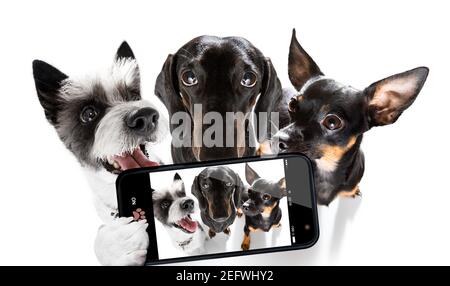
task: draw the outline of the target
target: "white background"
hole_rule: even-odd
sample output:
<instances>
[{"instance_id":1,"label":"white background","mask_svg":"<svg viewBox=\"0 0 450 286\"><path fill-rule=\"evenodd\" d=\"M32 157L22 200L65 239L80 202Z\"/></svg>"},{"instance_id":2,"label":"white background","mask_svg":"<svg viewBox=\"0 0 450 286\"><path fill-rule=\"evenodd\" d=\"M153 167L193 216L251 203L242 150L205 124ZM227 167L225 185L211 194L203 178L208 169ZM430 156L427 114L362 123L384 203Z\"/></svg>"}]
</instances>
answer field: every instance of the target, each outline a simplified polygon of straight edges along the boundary
<instances>
[{"instance_id":1,"label":"white background","mask_svg":"<svg viewBox=\"0 0 450 286\"><path fill-rule=\"evenodd\" d=\"M72 1L25 1L4 2L0 3L0 36L1 125L0 248L0 264L39 265L98 265L93 250L94 237L100 222L95 213L90 196L91 192L76 161L60 142L51 126L47 123L37 98L32 77L31 62L36 58L48 61L70 75L81 75L109 64L118 45L126 38L134 50L141 67L144 98L153 98L154 81L167 55L195 36L203 34L244 36L271 58L284 85L289 86L287 75L287 57L292 27L296 28L299 41L327 75L361 89L383 77L422 65L430 67L430 75L419 97L394 125L372 129L366 136L362 146L366 155L366 172L360 185L363 195L362 199L337 200L328 207L320 207L321 236L318 243L309 250L195 262L194 265L263 265L390 264L450 264L450 206L450 189L448 184L449 140L447 123L450 103L449 86L449 5L444 1L267 1L81 1Z\"/></svg>"},{"instance_id":2,"label":"white background","mask_svg":"<svg viewBox=\"0 0 450 286\"><path fill-rule=\"evenodd\" d=\"M291 245L291 240L287 201L286 196L280 200L279 205L282 212L281 227L267 232L260 231L251 233L251 238L250 249ZM186 194L196 202L196 211L193 216L198 222L202 223L206 233L208 233L208 227L203 224L200 215L197 198L191 192L191 188L194 178L206 168L200 167L173 171L158 172L150 175L151 187L157 191L166 189L172 184L175 173L180 175L185 185ZM244 235L245 215L240 218L236 217L235 222L230 226L231 234L227 235L223 233L217 233L215 237L205 242L205 254L235 251L241 251L241 245ZM172 241L168 233L160 222L155 219L159 259L163 259L186 256L185 253L172 245ZM248 164L262 178L276 182L285 176L284 171L283 160L270 160L266 161L254 162ZM245 164L231 164L225 165L238 174L245 185L249 185L245 177Z\"/></svg>"}]
</instances>

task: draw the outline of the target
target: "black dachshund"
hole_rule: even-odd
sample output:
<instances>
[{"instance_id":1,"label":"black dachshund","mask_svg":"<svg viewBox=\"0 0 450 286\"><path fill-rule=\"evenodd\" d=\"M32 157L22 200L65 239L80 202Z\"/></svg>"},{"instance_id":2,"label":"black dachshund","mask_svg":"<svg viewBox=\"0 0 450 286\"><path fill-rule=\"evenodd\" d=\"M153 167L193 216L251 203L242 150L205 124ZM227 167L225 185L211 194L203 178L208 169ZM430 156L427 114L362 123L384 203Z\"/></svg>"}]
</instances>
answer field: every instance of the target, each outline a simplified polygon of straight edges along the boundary
<instances>
[{"instance_id":1,"label":"black dachshund","mask_svg":"<svg viewBox=\"0 0 450 286\"><path fill-rule=\"evenodd\" d=\"M270 113L278 110L279 106L285 107L287 102L282 102L282 91L280 82L270 60L266 57L246 39L237 37L230 37L200 36L190 41L182 47L173 55L169 55L156 81L155 93L166 106L171 118L180 111L185 113L187 117L179 118L171 122L170 128L173 136L172 147L172 156L174 163L178 163L254 155L256 151L256 139L261 143L271 136L270 132L272 119ZM214 142L205 145L202 134L206 134L213 123L222 129L213 135ZM209 121L204 115L211 112L215 112L222 117L222 123ZM227 125L226 113L243 114L242 120L236 119ZM253 108L256 114L256 126L250 118ZM196 106L201 106L201 111L193 113ZM259 114L264 112L268 116L259 118ZM182 143L175 144L175 140Z\"/></svg>"},{"instance_id":2,"label":"black dachshund","mask_svg":"<svg viewBox=\"0 0 450 286\"><path fill-rule=\"evenodd\" d=\"M240 216L243 213L239 210L241 206L241 197L244 190L244 186L238 174L229 168L222 166L210 167L206 168L194 179L191 190L193 195L198 199L201 212L201 216L203 223L209 227L209 236L212 237L217 233L223 232L228 235L230 232L229 226L234 222L236 215Z\"/></svg>"}]
</instances>

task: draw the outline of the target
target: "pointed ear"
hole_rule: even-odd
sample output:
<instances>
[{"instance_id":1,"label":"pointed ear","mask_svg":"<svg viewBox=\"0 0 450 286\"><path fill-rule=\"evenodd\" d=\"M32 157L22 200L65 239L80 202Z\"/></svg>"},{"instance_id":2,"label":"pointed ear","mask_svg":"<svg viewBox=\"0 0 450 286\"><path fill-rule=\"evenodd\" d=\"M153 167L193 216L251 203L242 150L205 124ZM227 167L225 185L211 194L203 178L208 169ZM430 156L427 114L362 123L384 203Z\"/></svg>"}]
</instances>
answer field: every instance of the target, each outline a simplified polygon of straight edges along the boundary
<instances>
[{"instance_id":1,"label":"pointed ear","mask_svg":"<svg viewBox=\"0 0 450 286\"><path fill-rule=\"evenodd\" d=\"M118 49L115 58L116 60L127 59L125 58L135 59L134 53L126 41L123 41L119 48Z\"/></svg>"},{"instance_id":2,"label":"pointed ear","mask_svg":"<svg viewBox=\"0 0 450 286\"><path fill-rule=\"evenodd\" d=\"M34 60L32 64L33 71L33 75L35 82L36 89L39 100L44 110L46 117L51 124L56 125L58 113L61 109L62 101L60 97L59 92L64 80L65 80L69 77L54 67L50 65L45 62L38 60Z\"/></svg>"},{"instance_id":3,"label":"pointed ear","mask_svg":"<svg viewBox=\"0 0 450 286\"><path fill-rule=\"evenodd\" d=\"M402 113L405 110L413 103L424 84L428 75L429 69L425 67L419 67L414 69L398 74L389 77L374 83L364 90L364 92L368 98L368 113L369 127L376 126L386 125L394 123Z\"/></svg>"},{"instance_id":4,"label":"pointed ear","mask_svg":"<svg viewBox=\"0 0 450 286\"><path fill-rule=\"evenodd\" d=\"M175 181L178 180L182 180L182 179L178 173L175 173L173 180Z\"/></svg>"},{"instance_id":5,"label":"pointed ear","mask_svg":"<svg viewBox=\"0 0 450 286\"><path fill-rule=\"evenodd\" d=\"M289 53L288 64L288 72L290 80L294 87L299 91L305 83L311 78L315 76L323 75L316 63L313 60L297 41L295 28L293 29L292 36Z\"/></svg>"},{"instance_id":6,"label":"pointed ear","mask_svg":"<svg viewBox=\"0 0 450 286\"><path fill-rule=\"evenodd\" d=\"M286 182L285 178L283 178L279 180L278 183L279 186L282 194L282 196L286 196L287 195L286 188Z\"/></svg>"},{"instance_id":7,"label":"pointed ear","mask_svg":"<svg viewBox=\"0 0 450 286\"><path fill-rule=\"evenodd\" d=\"M245 168L246 179L248 183L248 184L252 185L254 181L260 178L258 174L246 163Z\"/></svg>"}]
</instances>

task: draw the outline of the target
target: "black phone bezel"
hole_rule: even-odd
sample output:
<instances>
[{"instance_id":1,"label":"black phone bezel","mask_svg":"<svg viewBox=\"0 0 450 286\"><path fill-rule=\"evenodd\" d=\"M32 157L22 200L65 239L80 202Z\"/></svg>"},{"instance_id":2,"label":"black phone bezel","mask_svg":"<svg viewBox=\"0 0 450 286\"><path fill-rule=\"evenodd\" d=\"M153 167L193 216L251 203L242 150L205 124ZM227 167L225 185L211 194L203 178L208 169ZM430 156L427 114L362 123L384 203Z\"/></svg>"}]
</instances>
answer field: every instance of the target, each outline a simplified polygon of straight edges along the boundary
<instances>
[{"instance_id":1,"label":"black phone bezel","mask_svg":"<svg viewBox=\"0 0 450 286\"><path fill-rule=\"evenodd\" d=\"M191 256L182 257L157 260L147 260L145 265L151 265L202 260L208 259L232 257L257 254L296 250L305 249L313 246L320 237L317 206L315 193L314 178L312 163L308 157L301 153L283 153L274 155L253 156L238 158L205 161L199 162L193 162L178 164L163 165L129 170L120 173L116 181L116 187L118 202L119 217L124 213L126 207L121 189L121 183L127 176L144 173L148 174L149 172L158 171L164 171L175 170L199 167L206 167L234 163L241 163L266 160L281 159L300 156L304 158L308 165L310 185L311 187L311 201L312 205L311 209L315 233L311 241L307 243L295 245L263 248L246 251L237 251ZM149 222L149 228L154 228L154 215L146 217ZM152 247L153 251L157 251L157 243L152 246L150 241L149 248ZM152 221L149 221L150 217Z\"/></svg>"}]
</instances>

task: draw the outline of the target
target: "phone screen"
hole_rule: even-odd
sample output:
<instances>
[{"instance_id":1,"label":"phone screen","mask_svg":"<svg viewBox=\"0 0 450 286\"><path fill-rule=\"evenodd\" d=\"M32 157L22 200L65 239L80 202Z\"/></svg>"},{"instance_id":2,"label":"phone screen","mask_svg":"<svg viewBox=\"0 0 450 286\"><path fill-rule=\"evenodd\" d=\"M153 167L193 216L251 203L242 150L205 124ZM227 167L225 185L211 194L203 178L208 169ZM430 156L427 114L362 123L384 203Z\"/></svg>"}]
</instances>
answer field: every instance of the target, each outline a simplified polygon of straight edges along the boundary
<instances>
[{"instance_id":1,"label":"phone screen","mask_svg":"<svg viewBox=\"0 0 450 286\"><path fill-rule=\"evenodd\" d=\"M272 158L259 158L230 160L222 162L189 164L181 167L162 166L146 171L141 170L122 176L118 181L119 211L121 216L134 216L135 220L147 219L150 242L147 258L149 264L165 262L257 253L272 251L305 248L314 244L318 237L318 227L311 168L307 158L297 155L285 155Z\"/></svg>"}]
</instances>

